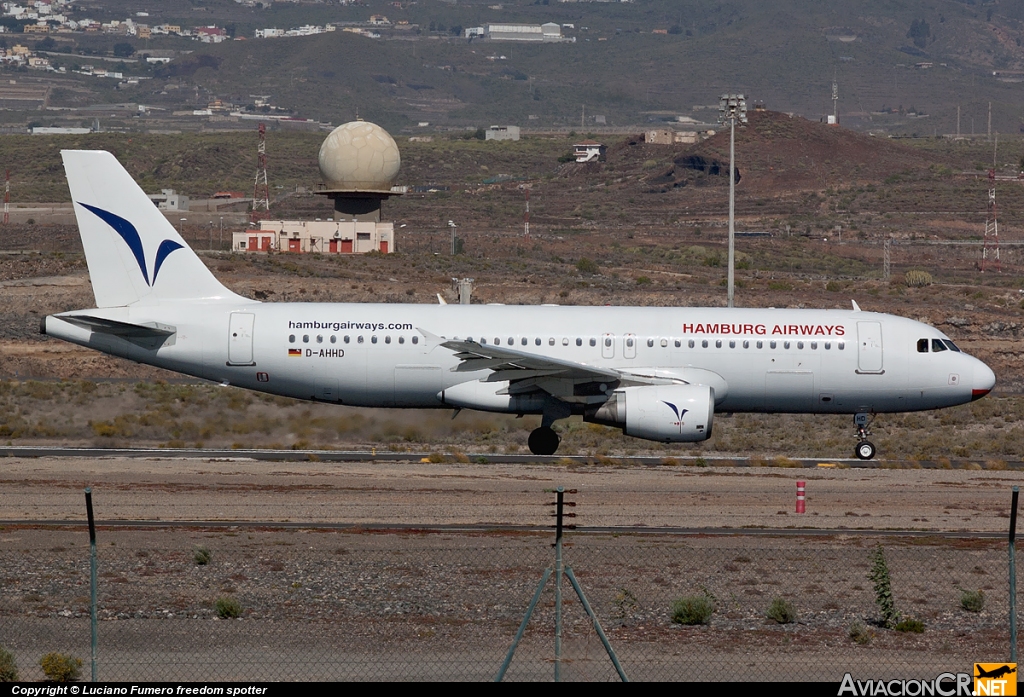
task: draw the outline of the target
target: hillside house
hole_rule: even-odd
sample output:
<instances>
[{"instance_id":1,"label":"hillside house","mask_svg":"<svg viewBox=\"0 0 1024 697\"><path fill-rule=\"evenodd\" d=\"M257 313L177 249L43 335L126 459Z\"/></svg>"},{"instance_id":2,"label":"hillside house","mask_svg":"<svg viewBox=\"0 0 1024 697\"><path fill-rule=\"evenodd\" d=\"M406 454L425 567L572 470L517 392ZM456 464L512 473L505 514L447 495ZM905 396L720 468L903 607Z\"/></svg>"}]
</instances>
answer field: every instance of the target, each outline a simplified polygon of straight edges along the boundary
<instances>
[{"instance_id":1,"label":"hillside house","mask_svg":"<svg viewBox=\"0 0 1024 697\"><path fill-rule=\"evenodd\" d=\"M580 163L602 161L606 160L606 146L596 141L588 140L573 145L573 149L576 162Z\"/></svg>"}]
</instances>

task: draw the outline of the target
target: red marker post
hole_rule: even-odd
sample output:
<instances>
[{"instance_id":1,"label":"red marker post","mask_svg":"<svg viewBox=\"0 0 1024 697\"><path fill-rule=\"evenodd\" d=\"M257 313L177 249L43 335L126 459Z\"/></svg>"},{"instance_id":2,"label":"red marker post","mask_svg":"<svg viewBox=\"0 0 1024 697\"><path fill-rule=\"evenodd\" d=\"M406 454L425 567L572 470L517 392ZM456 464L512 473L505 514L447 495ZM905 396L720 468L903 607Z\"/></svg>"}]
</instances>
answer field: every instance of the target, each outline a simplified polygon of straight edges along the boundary
<instances>
[{"instance_id":1,"label":"red marker post","mask_svg":"<svg viewBox=\"0 0 1024 697\"><path fill-rule=\"evenodd\" d=\"M805 481L797 481L796 511L796 513L801 514L805 513Z\"/></svg>"}]
</instances>

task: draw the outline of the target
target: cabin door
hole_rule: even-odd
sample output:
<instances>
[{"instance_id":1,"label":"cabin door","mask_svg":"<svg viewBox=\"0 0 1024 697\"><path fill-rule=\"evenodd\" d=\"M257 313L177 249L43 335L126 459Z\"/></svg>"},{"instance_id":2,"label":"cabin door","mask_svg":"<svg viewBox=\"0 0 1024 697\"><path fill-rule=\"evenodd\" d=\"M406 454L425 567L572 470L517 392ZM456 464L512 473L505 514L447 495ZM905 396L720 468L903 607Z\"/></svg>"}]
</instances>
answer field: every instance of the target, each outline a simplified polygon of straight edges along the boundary
<instances>
[{"instance_id":1,"label":"cabin door","mask_svg":"<svg viewBox=\"0 0 1024 697\"><path fill-rule=\"evenodd\" d=\"M858 373L883 373L883 354L882 331L880 322L857 322L858 332Z\"/></svg>"},{"instance_id":2,"label":"cabin door","mask_svg":"<svg viewBox=\"0 0 1024 697\"><path fill-rule=\"evenodd\" d=\"M254 365L253 356L253 339L254 313L232 312L229 318L229 344L228 365Z\"/></svg>"}]
</instances>

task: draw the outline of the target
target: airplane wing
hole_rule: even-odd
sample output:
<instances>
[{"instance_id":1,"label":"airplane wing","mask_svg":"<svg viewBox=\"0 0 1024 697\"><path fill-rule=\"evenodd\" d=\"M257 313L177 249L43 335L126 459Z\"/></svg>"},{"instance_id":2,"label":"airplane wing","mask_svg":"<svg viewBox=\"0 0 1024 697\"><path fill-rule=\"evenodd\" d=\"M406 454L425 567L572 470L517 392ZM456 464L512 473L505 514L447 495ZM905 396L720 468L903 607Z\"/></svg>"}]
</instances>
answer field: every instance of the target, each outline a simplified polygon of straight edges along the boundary
<instances>
[{"instance_id":1,"label":"airplane wing","mask_svg":"<svg viewBox=\"0 0 1024 697\"><path fill-rule=\"evenodd\" d=\"M455 368L455 372L470 372L486 369L493 371L486 381L491 382L522 379L527 377L554 376L573 380L585 379L593 381L615 381L623 376L617 371L576 362L562 360L545 356L464 340L444 341L441 345L456 352L456 357L463 361Z\"/></svg>"},{"instance_id":2,"label":"airplane wing","mask_svg":"<svg viewBox=\"0 0 1024 697\"><path fill-rule=\"evenodd\" d=\"M466 340L441 341L441 346L455 352L460 362L453 370L457 372L492 371L482 382L509 382L508 387L498 391L498 394L523 394L540 391L548 393L561 400L575 402L603 401L607 398L608 390L627 385L669 383L674 381L661 378L635 375L611 369Z\"/></svg>"}]
</instances>

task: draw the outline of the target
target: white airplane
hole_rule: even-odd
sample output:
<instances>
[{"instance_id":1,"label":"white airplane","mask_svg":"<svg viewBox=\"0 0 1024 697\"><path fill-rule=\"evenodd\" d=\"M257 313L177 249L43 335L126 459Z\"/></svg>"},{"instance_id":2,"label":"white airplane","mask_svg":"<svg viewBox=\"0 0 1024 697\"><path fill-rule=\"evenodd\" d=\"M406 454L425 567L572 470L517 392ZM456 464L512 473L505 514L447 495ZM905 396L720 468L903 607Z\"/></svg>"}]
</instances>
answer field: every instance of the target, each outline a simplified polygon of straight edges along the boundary
<instances>
[{"instance_id":1,"label":"white airplane","mask_svg":"<svg viewBox=\"0 0 1024 697\"><path fill-rule=\"evenodd\" d=\"M42 320L41 333L117 356L217 382L300 399L368 407L448 408L542 415L542 424L529 435L529 447L534 454L553 455L560 441L551 424L575 413L587 421L621 428L627 435L659 442L698 442L711 437L715 412L745 412L855 414L857 458L872 459L876 449L867 439L869 418L878 413L936 409L969 402L988 394L996 382L993 371L931 326L902 317L852 310L831 310L304 303L263 303L236 295L218 281L111 154L103 151L63 151L62 155L98 307L49 315Z\"/></svg>"}]
</instances>

